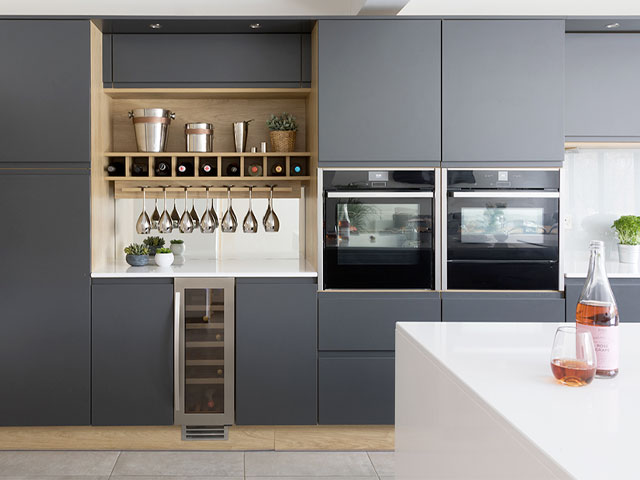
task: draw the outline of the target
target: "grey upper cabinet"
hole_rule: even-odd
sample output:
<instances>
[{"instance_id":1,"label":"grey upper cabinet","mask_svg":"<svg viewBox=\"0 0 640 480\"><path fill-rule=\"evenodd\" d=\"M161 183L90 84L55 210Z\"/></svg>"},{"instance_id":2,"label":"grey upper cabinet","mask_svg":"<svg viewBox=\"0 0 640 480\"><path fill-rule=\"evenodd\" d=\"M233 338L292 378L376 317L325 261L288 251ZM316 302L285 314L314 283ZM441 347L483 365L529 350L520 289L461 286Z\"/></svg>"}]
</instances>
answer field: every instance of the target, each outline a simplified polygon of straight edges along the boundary
<instances>
[{"instance_id":1,"label":"grey upper cabinet","mask_svg":"<svg viewBox=\"0 0 640 480\"><path fill-rule=\"evenodd\" d=\"M383 163L387 165L422 162L427 165L440 162L441 146L441 37L441 20L383 20L356 19L352 20L320 20L318 29L319 149L320 166Z\"/></svg>"},{"instance_id":2,"label":"grey upper cabinet","mask_svg":"<svg viewBox=\"0 0 640 480\"><path fill-rule=\"evenodd\" d=\"M173 317L173 279L94 279L92 289L92 425L172 425L174 420L173 409L173 338L174 334Z\"/></svg>"},{"instance_id":3,"label":"grey upper cabinet","mask_svg":"<svg viewBox=\"0 0 640 480\"><path fill-rule=\"evenodd\" d=\"M317 423L317 339L316 300L317 284L310 279L260 279L238 278L236 282L236 423L242 425L284 425Z\"/></svg>"},{"instance_id":4,"label":"grey upper cabinet","mask_svg":"<svg viewBox=\"0 0 640 480\"><path fill-rule=\"evenodd\" d=\"M42 163L57 162L90 163L90 22L86 20L0 20L0 63L2 70L0 77L0 98L2 102L2 114L0 118L0 130L2 134L2 147L0 151L0 163Z\"/></svg>"},{"instance_id":5,"label":"grey upper cabinet","mask_svg":"<svg viewBox=\"0 0 640 480\"><path fill-rule=\"evenodd\" d=\"M7 233L18 235L8 248L0 250L2 269L0 284L2 311L0 325L0 381L2 396L0 403L0 425L86 425L90 424L91 350L91 331L89 170L58 170L56 174L30 173L26 170L0 170L0 202ZM64 228L60 228L61 216L64 216ZM37 222L31 216L37 212Z\"/></svg>"},{"instance_id":6,"label":"grey upper cabinet","mask_svg":"<svg viewBox=\"0 0 640 480\"><path fill-rule=\"evenodd\" d=\"M620 320L621 323L635 323L640 322L640 278L610 278L610 283L617 303ZM567 321L575 321L576 306L583 286L585 282L585 278L566 278L565 283L566 307L566 317Z\"/></svg>"},{"instance_id":7,"label":"grey upper cabinet","mask_svg":"<svg viewBox=\"0 0 640 480\"><path fill-rule=\"evenodd\" d=\"M612 141L637 140L640 136L640 120L637 113L640 109L640 87L638 83L640 76L640 34L566 34L566 113L565 134L569 140L602 141Z\"/></svg>"},{"instance_id":8,"label":"grey upper cabinet","mask_svg":"<svg viewBox=\"0 0 640 480\"><path fill-rule=\"evenodd\" d=\"M303 80L302 54L303 34L111 34L112 78L115 87L170 87L174 86L211 87L238 86L243 87L300 87ZM308 40L304 47L310 48ZM309 55L304 58L309 62Z\"/></svg>"},{"instance_id":9,"label":"grey upper cabinet","mask_svg":"<svg viewBox=\"0 0 640 480\"><path fill-rule=\"evenodd\" d=\"M564 20L451 20L443 22L442 49L442 162L477 162L507 164L562 162L564 155Z\"/></svg>"}]
</instances>

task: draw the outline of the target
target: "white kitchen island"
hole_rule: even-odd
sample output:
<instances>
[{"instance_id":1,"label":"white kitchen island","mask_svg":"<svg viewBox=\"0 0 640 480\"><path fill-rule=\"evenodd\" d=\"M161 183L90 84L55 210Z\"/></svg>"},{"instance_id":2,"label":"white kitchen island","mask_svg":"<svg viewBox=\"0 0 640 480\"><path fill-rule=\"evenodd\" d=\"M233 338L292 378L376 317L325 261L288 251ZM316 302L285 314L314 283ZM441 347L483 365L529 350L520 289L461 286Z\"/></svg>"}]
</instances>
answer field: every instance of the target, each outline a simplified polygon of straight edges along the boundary
<instances>
[{"instance_id":1,"label":"white kitchen island","mask_svg":"<svg viewBox=\"0 0 640 480\"><path fill-rule=\"evenodd\" d=\"M549 358L555 330L561 324L537 323L397 323L396 335L396 480L459 479L463 480L492 479L518 480L539 479L623 480L640 478L640 324L621 324L621 355L620 374L614 379L595 379L591 385L575 388L559 385L551 374Z\"/></svg>"}]
</instances>

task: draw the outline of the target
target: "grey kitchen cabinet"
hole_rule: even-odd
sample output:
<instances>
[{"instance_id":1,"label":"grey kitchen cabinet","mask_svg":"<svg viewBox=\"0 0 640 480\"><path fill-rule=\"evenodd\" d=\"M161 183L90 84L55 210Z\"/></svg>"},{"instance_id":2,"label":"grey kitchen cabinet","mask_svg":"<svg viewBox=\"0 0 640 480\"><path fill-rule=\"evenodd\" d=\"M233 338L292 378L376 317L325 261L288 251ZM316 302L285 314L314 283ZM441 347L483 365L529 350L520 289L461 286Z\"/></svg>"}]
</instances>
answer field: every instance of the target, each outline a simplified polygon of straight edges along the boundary
<instances>
[{"instance_id":1,"label":"grey kitchen cabinet","mask_svg":"<svg viewBox=\"0 0 640 480\"><path fill-rule=\"evenodd\" d=\"M237 278L236 283L236 423L240 425L288 425L317 423L317 334L316 301L317 286L315 279L293 278Z\"/></svg>"},{"instance_id":2,"label":"grey kitchen cabinet","mask_svg":"<svg viewBox=\"0 0 640 480\"><path fill-rule=\"evenodd\" d=\"M481 162L486 165L559 164L564 157L564 20L444 20L442 29L442 160L444 165Z\"/></svg>"},{"instance_id":3,"label":"grey kitchen cabinet","mask_svg":"<svg viewBox=\"0 0 640 480\"><path fill-rule=\"evenodd\" d=\"M227 86L248 87L301 87L303 67L302 37L309 34L112 34L111 39L112 69L112 80L115 87L178 87L223 87ZM304 46L310 49L310 42L306 41ZM309 55L305 55L306 62L310 61Z\"/></svg>"},{"instance_id":4,"label":"grey kitchen cabinet","mask_svg":"<svg viewBox=\"0 0 640 480\"><path fill-rule=\"evenodd\" d=\"M92 291L92 425L170 425L174 423L173 406L174 327L173 312L173 279L119 279L93 279Z\"/></svg>"},{"instance_id":5,"label":"grey kitchen cabinet","mask_svg":"<svg viewBox=\"0 0 640 480\"><path fill-rule=\"evenodd\" d=\"M372 424L394 424L395 373L394 368L395 360L393 352L369 352L365 353L343 352L321 352L319 360L319 404L318 415L320 424L353 424L357 425Z\"/></svg>"},{"instance_id":6,"label":"grey kitchen cabinet","mask_svg":"<svg viewBox=\"0 0 640 480\"><path fill-rule=\"evenodd\" d=\"M442 292L442 320L450 322L565 322L565 301L561 292Z\"/></svg>"},{"instance_id":7,"label":"grey kitchen cabinet","mask_svg":"<svg viewBox=\"0 0 640 480\"><path fill-rule=\"evenodd\" d=\"M2 272L0 283L2 313L0 323L0 383L2 387L2 399L0 403L0 426L53 425L90 425L91 377L91 331L89 170L13 170L0 170L0 201L7 234L13 236L11 247L0 250Z\"/></svg>"},{"instance_id":8,"label":"grey kitchen cabinet","mask_svg":"<svg viewBox=\"0 0 640 480\"><path fill-rule=\"evenodd\" d=\"M640 278L610 278L610 283L617 303L620 321L622 323L635 323L640 322ZM565 285L566 309L566 320L574 323L575 319L576 308L579 297L586 279L584 278L565 278Z\"/></svg>"},{"instance_id":9,"label":"grey kitchen cabinet","mask_svg":"<svg viewBox=\"0 0 640 480\"><path fill-rule=\"evenodd\" d=\"M636 113L640 110L640 88L637 81L640 76L640 62L636 61L640 54L640 34L628 33L621 34L575 33L567 33L566 38L566 112L565 133L567 140L580 141L613 141L638 140L640 136L640 121Z\"/></svg>"},{"instance_id":10,"label":"grey kitchen cabinet","mask_svg":"<svg viewBox=\"0 0 640 480\"><path fill-rule=\"evenodd\" d=\"M86 20L8 20L0 20L0 63L3 67L0 77L0 91L2 95L2 114L0 118L0 130L2 134L2 147L0 151L0 162L7 164L90 163L90 22Z\"/></svg>"},{"instance_id":11,"label":"grey kitchen cabinet","mask_svg":"<svg viewBox=\"0 0 640 480\"><path fill-rule=\"evenodd\" d=\"M318 27L319 165L324 166L371 165L428 165L439 164L441 155L441 20L397 19L374 20L369 19L320 20Z\"/></svg>"}]
</instances>

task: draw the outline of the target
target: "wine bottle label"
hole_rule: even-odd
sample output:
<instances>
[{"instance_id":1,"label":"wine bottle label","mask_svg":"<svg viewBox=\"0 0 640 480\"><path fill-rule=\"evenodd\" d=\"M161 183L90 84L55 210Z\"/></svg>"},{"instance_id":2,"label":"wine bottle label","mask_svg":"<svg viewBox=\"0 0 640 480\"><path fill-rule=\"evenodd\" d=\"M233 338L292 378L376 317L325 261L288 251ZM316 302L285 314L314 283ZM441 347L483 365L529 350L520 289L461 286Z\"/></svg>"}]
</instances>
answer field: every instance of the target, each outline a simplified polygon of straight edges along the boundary
<instances>
[{"instance_id":1,"label":"wine bottle label","mask_svg":"<svg viewBox=\"0 0 640 480\"><path fill-rule=\"evenodd\" d=\"M597 370L614 370L619 368L619 330L618 326L605 326L585 325L578 322L576 325L578 333L588 331L591 333L596 351L597 365Z\"/></svg>"}]
</instances>

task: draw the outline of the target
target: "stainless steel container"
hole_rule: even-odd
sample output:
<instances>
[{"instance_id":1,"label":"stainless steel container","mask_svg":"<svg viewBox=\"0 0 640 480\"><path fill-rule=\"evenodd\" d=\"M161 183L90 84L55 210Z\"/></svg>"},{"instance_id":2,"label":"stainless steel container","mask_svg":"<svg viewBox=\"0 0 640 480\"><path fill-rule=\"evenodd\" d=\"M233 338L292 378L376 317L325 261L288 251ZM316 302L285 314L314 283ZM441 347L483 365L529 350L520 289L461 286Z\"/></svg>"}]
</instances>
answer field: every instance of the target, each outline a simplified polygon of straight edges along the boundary
<instances>
[{"instance_id":1,"label":"stainless steel container","mask_svg":"<svg viewBox=\"0 0 640 480\"><path fill-rule=\"evenodd\" d=\"M175 114L166 109L156 108L140 108L129 111L129 116L133 121L136 138L137 146L139 152L161 152L165 151L168 133L168 128L172 119L175 119Z\"/></svg>"},{"instance_id":2,"label":"stainless steel container","mask_svg":"<svg viewBox=\"0 0 640 480\"><path fill-rule=\"evenodd\" d=\"M246 148L248 132L248 125L253 119L245 121L239 122L233 122L233 129L235 146L236 152L245 152Z\"/></svg>"},{"instance_id":3,"label":"stainless steel container","mask_svg":"<svg viewBox=\"0 0 640 480\"><path fill-rule=\"evenodd\" d=\"M213 152L213 144L214 134L213 125L209 123L199 123L189 123L185 124L186 146L186 152Z\"/></svg>"}]
</instances>

